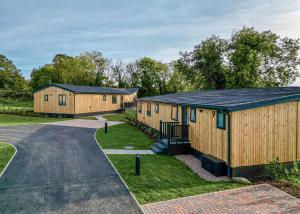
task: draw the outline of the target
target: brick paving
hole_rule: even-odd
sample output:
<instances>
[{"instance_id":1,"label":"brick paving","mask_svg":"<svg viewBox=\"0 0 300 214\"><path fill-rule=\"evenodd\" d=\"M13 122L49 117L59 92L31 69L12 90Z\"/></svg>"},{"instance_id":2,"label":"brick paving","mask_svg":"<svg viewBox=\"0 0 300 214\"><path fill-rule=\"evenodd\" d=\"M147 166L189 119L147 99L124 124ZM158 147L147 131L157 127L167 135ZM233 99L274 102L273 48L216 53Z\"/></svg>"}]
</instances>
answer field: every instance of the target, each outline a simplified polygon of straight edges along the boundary
<instances>
[{"instance_id":1,"label":"brick paving","mask_svg":"<svg viewBox=\"0 0 300 214\"><path fill-rule=\"evenodd\" d=\"M173 213L188 214L204 213L211 214L228 214L226 213L235 214L239 214L243 213L254 214L283 213L296 214L300 214L300 200L274 187L267 184L263 184L252 186L218 192L210 193L165 201L142 205L145 214L175 214Z\"/></svg>"}]
</instances>

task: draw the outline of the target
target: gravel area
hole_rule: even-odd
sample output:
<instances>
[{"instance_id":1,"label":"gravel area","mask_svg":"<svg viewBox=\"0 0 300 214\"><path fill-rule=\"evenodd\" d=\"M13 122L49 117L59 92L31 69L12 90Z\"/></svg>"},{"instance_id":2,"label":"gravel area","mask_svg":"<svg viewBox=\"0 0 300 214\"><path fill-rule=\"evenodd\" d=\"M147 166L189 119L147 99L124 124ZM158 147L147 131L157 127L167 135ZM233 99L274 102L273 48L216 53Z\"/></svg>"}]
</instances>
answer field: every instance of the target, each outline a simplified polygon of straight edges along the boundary
<instances>
[{"instance_id":1,"label":"gravel area","mask_svg":"<svg viewBox=\"0 0 300 214\"><path fill-rule=\"evenodd\" d=\"M194 172L199 176L205 180L210 181L229 181L229 178L225 176L217 177L213 175L209 172L202 168L202 164L201 161L192 155L177 155L176 158L184 163Z\"/></svg>"}]
</instances>

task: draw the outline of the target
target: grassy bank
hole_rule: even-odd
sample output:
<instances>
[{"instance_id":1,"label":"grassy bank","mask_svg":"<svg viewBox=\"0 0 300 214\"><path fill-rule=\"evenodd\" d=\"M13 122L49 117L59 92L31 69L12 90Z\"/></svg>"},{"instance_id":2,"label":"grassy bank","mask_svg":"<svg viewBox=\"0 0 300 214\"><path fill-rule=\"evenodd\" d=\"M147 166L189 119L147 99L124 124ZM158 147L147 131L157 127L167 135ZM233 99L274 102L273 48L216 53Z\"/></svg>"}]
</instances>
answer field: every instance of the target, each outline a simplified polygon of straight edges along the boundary
<instances>
[{"instance_id":1,"label":"grassy bank","mask_svg":"<svg viewBox=\"0 0 300 214\"><path fill-rule=\"evenodd\" d=\"M0 142L0 174L1 174L8 163L16 151L14 147L11 145L6 143Z\"/></svg>"}]
</instances>

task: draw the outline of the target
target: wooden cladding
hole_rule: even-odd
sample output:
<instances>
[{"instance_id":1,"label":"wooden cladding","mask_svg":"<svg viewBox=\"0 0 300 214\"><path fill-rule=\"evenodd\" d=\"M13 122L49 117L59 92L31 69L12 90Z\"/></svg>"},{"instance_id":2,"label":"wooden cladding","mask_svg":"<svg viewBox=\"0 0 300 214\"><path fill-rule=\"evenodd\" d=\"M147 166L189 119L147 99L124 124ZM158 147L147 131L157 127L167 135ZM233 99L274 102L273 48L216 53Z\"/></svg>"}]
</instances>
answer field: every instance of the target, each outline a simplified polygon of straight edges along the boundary
<instances>
[{"instance_id":1,"label":"wooden cladding","mask_svg":"<svg viewBox=\"0 0 300 214\"><path fill-rule=\"evenodd\" d=\"M232 153L231 157L232 167L266 164L278 157L281 162L286 162L299 160L299 145L300 147L299 138L300 128L298 120L299 111L298 101L285 103L235 112L232 113L231 124L232 124L231 137L231 145Z\"/></svg>"},{"instance_id":2,"label":"wooden cladding","mask_svg":"<svg viewBox=\"0 0 300 214\"><path fill-rule=\"evenodd\" d=\"M120 102L122 101L122 95L123 97L123 102L132 102L136 99L137 93L129 94L131 95L107 94L75 94L66 90L53 86L51 86L35 93L34 94L34 111L38 113L44 113L67 114L78 114L99 112L112 111L120 110L122 106ZM47 96L47 100L45 99Z\"/></svg>"},{"instance_id":3,"label":"wooden cladding","mask_svg":"<svg viewBox=\"0 0 300 214\"><path fill-rule=\"evenodd\" d=\"M233 112L231 112L231 127L227 127L228 112L221 115L214 110L195 108L196 122L190 122L194 113L191 113L188 107L189 123L189 137L192 148L202 153L211 155L227 162L228 128L230 128L231 148L230 162L232 167L251 166L256 165L267 164L278 157L281 162L287 162L300 160L300 121L299 117L300 113L300 106L298 101L284 103ZM139 107L142 111L138 113L138 121L148 125L155 129L159 130L159 121L168 122L174 121L172 109L174 109L171 104L167 104L159 103L159 113L154 114L150 117L145 116L147 103L151 105L158 104L154 102L139 102ZM181 106L178 106L178 120L181 124Z\"/></svg>"}]
</instances>

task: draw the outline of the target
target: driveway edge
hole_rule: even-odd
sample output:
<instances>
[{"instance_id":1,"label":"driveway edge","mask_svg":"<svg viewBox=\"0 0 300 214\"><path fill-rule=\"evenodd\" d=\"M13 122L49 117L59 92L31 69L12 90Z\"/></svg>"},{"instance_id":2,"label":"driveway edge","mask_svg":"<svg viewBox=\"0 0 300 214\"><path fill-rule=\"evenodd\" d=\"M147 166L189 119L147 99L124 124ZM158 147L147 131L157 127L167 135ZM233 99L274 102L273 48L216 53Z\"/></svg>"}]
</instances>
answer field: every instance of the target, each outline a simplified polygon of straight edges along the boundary
<instances>
[{"instance_id":1,"label":"driveway edge","mask_svg":"<svg viewBox=\"0 0 300 214\"><path fill-rule=\"evenodd\" d=\"M6 165L3 170L0 174L0 179L4 173L5 172L12 161L17 153L18 150L17 149L14 145L6 142L0 142L3 143L13 146L11 147L14 147L15 151L13 155L10 159L8 163Z\"/></svg>"},{"instance_id":2,"label":"driveway edge","mask_svg":"<svg viewBox=\"0 0 300 214\"><path fill-rule=\"evenodd\" d=\"M107 155L103 150L100 145L96 137L96 134L98 130L97 128L94 134L94 137L95 141L99 148L103 153L105 156L105 157L113 168L125 186L128 191L135 201L140 209L142 213L144 213L143 209L139 203L138 201L133 194L129 189L129 188L126 183L121 176L113 164L110 160Z\"/></svg>"}]
</instances>

